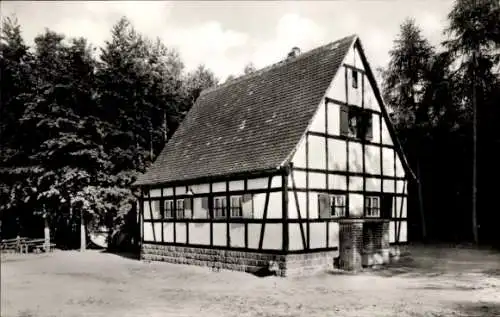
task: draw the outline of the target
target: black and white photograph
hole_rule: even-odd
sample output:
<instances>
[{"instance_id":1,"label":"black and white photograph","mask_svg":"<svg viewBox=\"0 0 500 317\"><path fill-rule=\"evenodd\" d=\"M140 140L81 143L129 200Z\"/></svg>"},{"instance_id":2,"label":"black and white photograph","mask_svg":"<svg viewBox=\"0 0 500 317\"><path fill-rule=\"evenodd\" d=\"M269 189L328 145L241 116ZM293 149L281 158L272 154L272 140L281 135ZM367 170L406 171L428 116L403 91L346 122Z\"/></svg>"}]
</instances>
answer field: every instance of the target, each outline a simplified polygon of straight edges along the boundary
<instances>
[{"instance_id":1,"label":"black and white photograph","mask_svg":"<svg viewBox=\"0 0 500 317\"><path fill-rule=\"evenodd\" d=\"M141 1L1 1L0 9L0 317L198 317L240 316L249 317L431 317L500 317L500 2L495 0Z\"/></svg>"}]
</instances>

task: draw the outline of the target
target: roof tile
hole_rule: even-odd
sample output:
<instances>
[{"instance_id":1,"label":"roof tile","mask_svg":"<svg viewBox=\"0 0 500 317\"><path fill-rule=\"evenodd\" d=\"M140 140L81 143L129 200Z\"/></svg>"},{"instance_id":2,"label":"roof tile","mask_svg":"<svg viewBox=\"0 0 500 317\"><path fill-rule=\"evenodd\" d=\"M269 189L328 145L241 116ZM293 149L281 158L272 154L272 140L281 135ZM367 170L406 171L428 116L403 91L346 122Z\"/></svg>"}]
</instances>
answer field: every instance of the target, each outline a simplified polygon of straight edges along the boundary
<instances>
[{"instance_id":1,"label":"roof tile","mask_svg":"<svg viewBox=\"0 0 500 317\"><path fill-rule=\"evenodd\" d=\"M144 174L140 175L134 185L151 185L214 176L277 168L288 158L305 132L319 104L356 36L352 35L302 54L290 60L286 60L248 75L240 77L216 87L204 90L179 127L156 160Z\"/></svg>"}]
</instances>

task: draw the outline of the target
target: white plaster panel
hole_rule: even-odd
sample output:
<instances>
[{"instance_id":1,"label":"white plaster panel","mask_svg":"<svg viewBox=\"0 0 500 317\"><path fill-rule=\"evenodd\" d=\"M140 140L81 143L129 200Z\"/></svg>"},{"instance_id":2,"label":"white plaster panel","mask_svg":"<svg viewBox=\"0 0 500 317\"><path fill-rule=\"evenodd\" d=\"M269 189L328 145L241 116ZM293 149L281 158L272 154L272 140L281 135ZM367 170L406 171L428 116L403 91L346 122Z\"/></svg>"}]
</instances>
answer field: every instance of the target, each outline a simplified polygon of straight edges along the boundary
<instances>
[{"instance_id":1,"label":"white plaster panel","mask_svg":"<svg viewBox=\"0 0 500 317\"><path fill-rule=\"evenodd\" d=\"M330 174L328 175L329 183L329 189L332 190L346 190L347 188L347 182L346 177L341 175Z\"/></svg>"},{"instance_id":2,"label":"white plaster panel","mask_svg":"<svg viewBox=\"0 0 500 317\"><path fill-rule=\"evenodd\" d=\"M214 223L213 226L213 244L219 246L226 246L227 244L227 239L226 232L227 228L225 223Z\"/></svg>"},{"instance_id":3,"label":"white plaster panel","mask_svg":"<svg viewBox=\"0 0 500 317\"><path fill-rule=\"evenodd\" d=\"M267 223L265 226L264 238L263 243L263 249L282 249L282 224L273 224Z\"/></svg>"},{"instance_id":4,"label":"white plaster panel","mask_svg":"<svg viewBox=\"0 0 500 317\"><path fill-rule=\"evenodd\" d=\"M163 223L163 236L164 242L173 242L174 240L174 236L173 223ZM160 232L161 234L161 231Z\"/></svg>"},{"instance_id":5,"label":"white plaster panel","mask_svg":"<svg viewBox=\"0 0 500 317\"><path fill-rule=\"evenodd\" d=\"M310 223L310 248L313 249L322 248L326 248L326 231L327 223L323 222L319 223Z\"/></svg>"},{"instance_id":6,"label":"white plaster panel","mask_svg":"<svg viewBox=\"0 0 500 317\"><path fill-rule=\"evenodd\" d=\"M311 135L309 137L309 148L308 152L309 156L309 168L319 169L326 170L326 151L325 138L317 136Z\"/></svg>"},{"instance_id":7,"label":"white plaster panel","mask_svg":"<svg viewBox=\"0 0 500 317\"><path fill-rule=\"evenodd\" d=\"M349 215L352 217L362 217L363 215L363 207L364 203L362 194L356 194L350 193L349 196Z\"/></svg>"},{"instance_id":8,"label":"white plaster panel","mask_svg":"<svg viewBox=\"0 0 500 317\"><path fill-rule=\"evenodd\" d=\"M342 140L328 139L328 169L332 171L345 171L346 169L347 153L347 149L346 142Z\"/></svg>"}]
</instances>

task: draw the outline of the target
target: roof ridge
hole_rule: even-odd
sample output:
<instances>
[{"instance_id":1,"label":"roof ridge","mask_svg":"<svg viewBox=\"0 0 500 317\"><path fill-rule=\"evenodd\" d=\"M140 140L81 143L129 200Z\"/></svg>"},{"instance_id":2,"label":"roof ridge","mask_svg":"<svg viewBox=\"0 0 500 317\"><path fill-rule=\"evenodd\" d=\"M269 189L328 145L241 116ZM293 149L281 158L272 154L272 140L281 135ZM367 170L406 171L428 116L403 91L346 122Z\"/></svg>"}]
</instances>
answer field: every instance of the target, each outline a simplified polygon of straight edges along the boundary
<instances>
[{"instance_id":1,"label":"roof ridge","mask_svg":"<svg viewBox=\"0 0 500 317\"><path fill-rule=\"evenodd\" d=\"M312 49L303 53L298 56L291 59L286 58L262 68L248 74L245 74L225 82L219 85L207 88L201 91L200 96L213 91L238 83L249 78L254 77L271 70L284 65L292 63L311 55L330 46L332 46L349 38L358 38L357 34L351 34L351 35L343 37L334 41Z\"/></svg>"}]
</instances>

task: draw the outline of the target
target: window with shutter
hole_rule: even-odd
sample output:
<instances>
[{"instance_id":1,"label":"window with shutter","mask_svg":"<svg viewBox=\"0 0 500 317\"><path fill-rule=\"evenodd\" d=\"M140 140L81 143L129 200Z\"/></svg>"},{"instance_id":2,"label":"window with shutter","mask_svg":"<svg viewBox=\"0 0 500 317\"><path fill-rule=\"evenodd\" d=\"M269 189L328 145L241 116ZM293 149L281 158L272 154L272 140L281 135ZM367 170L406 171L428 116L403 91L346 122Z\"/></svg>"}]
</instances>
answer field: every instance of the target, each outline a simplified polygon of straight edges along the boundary
<instances>
[{"instance_id":1,"label":"window with shutter","mask_svg":"<svg viewBox=\"0 0 500 317\"><path fill-rule=\"evenodd\" d=\"M344 195L331 195L330 198L330 211L331 217L343 217L345 216L346 204L346 196Z\"/></svg>"},{"instance_id":2,"label":"window with shutter","mask_svg":"<svg viewBox=\"0 0 500 317\"><path fill-rule=\"evenodd\" d=\"M174 214L174 204L173 200L165 200L164 209L164 214L167 219L173 218Z\"/></svg>"},{"instance_id":3,"label":"window with shutter","mask_svg":"<svg viewBox=\"0 0 500 317\"><path fill-rule=\"evenodd\" d=\"M243 217L242 206L242 197L240 196L232 196L230 202L230 209L231 211L230 216L233 218L239 218Z\"/></svg>"},{"instance_id":4,"label":"window with shutter","mask_svg":"<svg viewBox=\"0 0 500 317\"><path fill-rule=\"evenodd\" d=\"M376 196L368 196L366 197L365 198L365 216L368 217L380 217L380 198Z\"/></svg>"},{"instance_id":5,"label":"window with shutter","mask_svg":"<svg viewBox=\"0 0 500 317\"><path fill-rule=\"evenodd\" d=\"M184 200L178 199L180 200L176 200L176 211L177 219L184 219L185 217Z\"/></svg>"},{"instance_id":6,"label":"window with shutter","mask_svg":"<svg viewBox=\"0 0 500 317\"><path fill-rule=\"evenodd\" d=\"M227 205L226 197L215 197L213 202L214 218L224 218L226 217L226 213Z\"/></svg>"},{"instance_id":7,"label":"window with shutter","mask_svg":"<svg viewBox=\"0 0 500 317\"><path fill-rule=\"evenodd\" d=\"M371 112L361 108L356 107L340 106L340 129L341 135L361 139L367 139L369 140L373 138L372 125L372 116Z\"/></svg>"}]
</instances>

